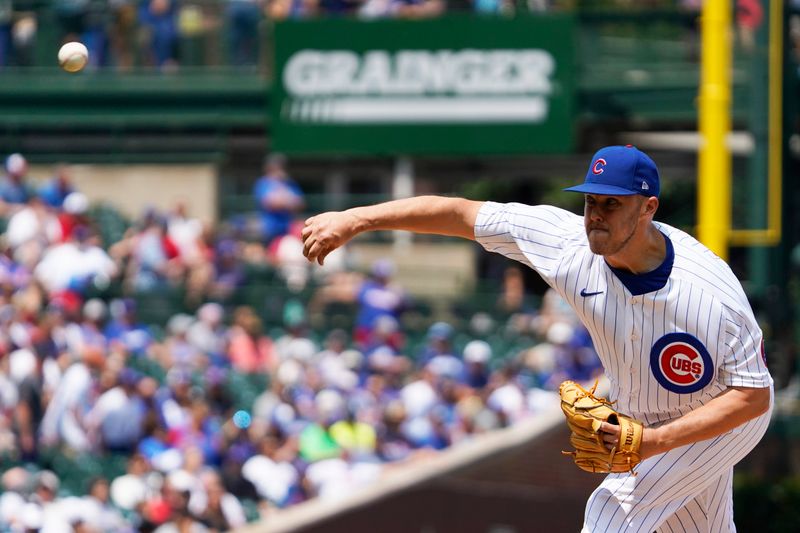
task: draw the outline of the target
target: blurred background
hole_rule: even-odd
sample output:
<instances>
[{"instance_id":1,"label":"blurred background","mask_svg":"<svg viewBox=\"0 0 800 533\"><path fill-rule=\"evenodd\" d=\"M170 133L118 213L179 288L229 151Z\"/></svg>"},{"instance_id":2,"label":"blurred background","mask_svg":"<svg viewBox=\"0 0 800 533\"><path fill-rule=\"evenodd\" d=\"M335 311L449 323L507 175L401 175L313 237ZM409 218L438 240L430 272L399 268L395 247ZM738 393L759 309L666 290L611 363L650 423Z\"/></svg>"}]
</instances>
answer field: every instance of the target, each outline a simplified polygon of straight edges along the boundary
<instances>
[{"instance_id":1,"label":"blurred background","mask_svg":"<svg viewBox=\"0 0 800 533\"><path fill-rule=\"evenodd\" d=\"M561 426L535 426L553 414L556 387L564 378L591 381L602 372L587 334L566 305L531 271L466 241L386 232L360 236L317 268L302 259L301 222L313 213L422 194L458 195L480 200L550 203L580 213L583 199L560 190L582 179L592 153L606 144L634 144L654 157L663 178L659 220L698 234L698 107L703 53L699 0L0 0L0 473L0 532L223 531L251 524L253 531L570 531L579 529L586 497L598 481L559 455L568 437ZM735 471L735 518L740 531L795 531L800 519L800 384L797 365L800 229L798 85L800 53L800 1L733 0L715 3L731 16L726 48L732 51L729 152L733 230L722 249L745 288L761 325L778 396L773 422L763 442ZM395 472L417 472L415 480L343 510L332 507L288 528L279 517L362 490L382 490ZM90 65L75 75L58 69L56 51L66 41L82 41L90 50ZM532 428L525 437L491 438L517 428ZM476 454L452 455L473 445Z\"/></svg>"}]
</instances>

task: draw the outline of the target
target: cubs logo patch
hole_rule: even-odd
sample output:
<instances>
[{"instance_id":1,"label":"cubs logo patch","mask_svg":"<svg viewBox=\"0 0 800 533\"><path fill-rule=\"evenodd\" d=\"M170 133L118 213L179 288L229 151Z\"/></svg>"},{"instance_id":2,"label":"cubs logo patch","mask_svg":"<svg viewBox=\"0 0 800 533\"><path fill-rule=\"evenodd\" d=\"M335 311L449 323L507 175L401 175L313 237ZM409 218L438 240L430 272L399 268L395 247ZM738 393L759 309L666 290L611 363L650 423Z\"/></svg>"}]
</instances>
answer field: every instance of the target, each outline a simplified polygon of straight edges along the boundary
<instances>
[{"instance_id":1,"label":"cubs logo patch","mask_svg":"<svg viewBox=\"0 0 800 533\"><path fill-rule=\"evenodd\" d=\"M592 169L593 174L598 175L603 173L604 171L603 167L607 165L607 162L602 158L598 158L594 163Z\"/></svg>"},{"instance_id":2,"label":"cubs logo patch","mask_svg":"<svg viewBox=\"0 0 800 533\"><path fill-rule=\"evenodd\" d=\"M714 372L713 363L709 352L699 339L687 333L669 333L657 340L651 348L650 361L651 372L660 385L672 392L683 394L693 393L703 388L711 382Z\"/></svg>"}]
</instances>

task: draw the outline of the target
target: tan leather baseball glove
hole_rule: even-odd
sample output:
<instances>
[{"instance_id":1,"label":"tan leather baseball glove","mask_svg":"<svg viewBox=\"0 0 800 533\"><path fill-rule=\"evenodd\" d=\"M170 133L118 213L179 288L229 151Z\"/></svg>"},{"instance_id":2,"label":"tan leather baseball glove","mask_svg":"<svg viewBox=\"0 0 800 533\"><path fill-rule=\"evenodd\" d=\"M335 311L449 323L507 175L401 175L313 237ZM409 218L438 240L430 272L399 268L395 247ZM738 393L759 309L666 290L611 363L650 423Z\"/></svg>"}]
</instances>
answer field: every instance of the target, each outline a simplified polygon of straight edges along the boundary
<instances>
[{"instance_id":1,"label":"tan leather baseball glove","mask_svg":"<svg viewBox=\"0 0 800 533\"><path fill-rule=\"evenodd\" d=\"M583 470L595 473L608 473L633 472L634 467L642 460L639 453L643 431L642 423L617 412L608 400L594 395L598 383L589 391L573 381L565 381L560 386L561 407L566 417L568 425L572 432L570 440L576 451L562 453L572 456L577 466ZM610 451L606 448L600 428L602 421L620 426L620 442Z\"/></svg>"}]
</instances>

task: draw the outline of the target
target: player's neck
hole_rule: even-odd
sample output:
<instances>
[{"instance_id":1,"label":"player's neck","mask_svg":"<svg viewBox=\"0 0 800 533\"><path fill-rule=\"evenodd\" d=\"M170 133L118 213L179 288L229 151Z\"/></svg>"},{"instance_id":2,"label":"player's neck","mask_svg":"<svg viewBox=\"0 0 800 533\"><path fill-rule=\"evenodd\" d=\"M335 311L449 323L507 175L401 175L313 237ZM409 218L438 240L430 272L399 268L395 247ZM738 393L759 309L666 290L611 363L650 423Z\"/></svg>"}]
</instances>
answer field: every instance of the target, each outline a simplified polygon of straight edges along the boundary
<instances>
[{"instance_id":1,"label":"player's neck","mask_svg":"<svg viewBox=\"0 0 800 533\"><path fill-rule=\"evenodd\" d=\"M628 271L634 274L643 274L653 271L662 264L666 256L666 242L664 236L651 222L643 231L636 233L620 252L605 257L606 262L612 267Z\"/></svg>"}]
</instances>

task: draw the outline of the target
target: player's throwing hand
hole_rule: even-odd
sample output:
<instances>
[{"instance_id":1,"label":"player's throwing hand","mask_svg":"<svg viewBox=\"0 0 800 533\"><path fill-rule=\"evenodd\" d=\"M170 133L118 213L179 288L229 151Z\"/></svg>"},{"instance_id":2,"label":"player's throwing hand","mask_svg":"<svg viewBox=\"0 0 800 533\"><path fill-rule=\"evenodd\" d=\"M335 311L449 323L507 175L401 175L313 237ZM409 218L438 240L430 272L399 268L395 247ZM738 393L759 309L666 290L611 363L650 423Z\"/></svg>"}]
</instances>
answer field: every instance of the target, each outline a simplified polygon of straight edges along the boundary
<instances>
[{"instance_id":1,"label":"player's throwing hand","mask_svg":"<svg viewBox=\"0 0 800 533\"><path fill-rule=\"evenodd\" d=\"M303 251L305 257L311 262L316 261L322 265L326 256L333 251L347 242L358 233L358 217L348 212L327 212L308 218L305 222L305 226L302 232L302 237L304 246Z\"/></svg>"}]
</instances>

